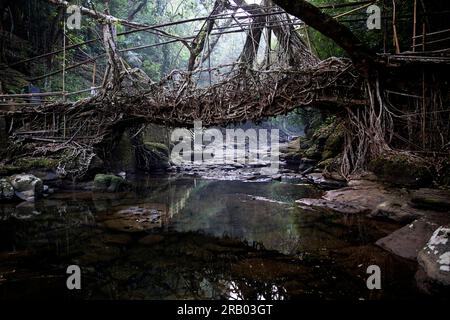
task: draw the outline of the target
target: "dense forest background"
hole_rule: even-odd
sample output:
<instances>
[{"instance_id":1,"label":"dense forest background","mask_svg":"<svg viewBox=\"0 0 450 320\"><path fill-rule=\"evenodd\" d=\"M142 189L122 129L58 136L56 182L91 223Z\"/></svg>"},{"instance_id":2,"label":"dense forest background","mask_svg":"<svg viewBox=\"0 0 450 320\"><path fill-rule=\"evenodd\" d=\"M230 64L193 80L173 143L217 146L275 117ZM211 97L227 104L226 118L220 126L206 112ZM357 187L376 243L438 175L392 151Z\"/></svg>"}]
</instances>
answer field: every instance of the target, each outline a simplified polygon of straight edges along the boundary
<instances>
[{"instance_id":1,"label":"dense forest background","mask_svg":"<svg viewBox=\"0 0 450 320\"><path fill-rule=\"evenodd\" d=\"M100 27L88 17L83 18L80 30L66 30L64 42L64 20L65 10L42 0L21 0L15 1L5 0L0 2L0 61L4 70L7 64L13 66L6 72L2 72L3 91L10 93L20 93L27 81L39 87L43 91L62 91L62 76L60 72L64 59L67 68L83 61L87 63L67 70L65 91L72 92L99 85L106 59L91 60L104 53L101 41L94 41L83 45L74 50L61 51L65 43L66 47L101 37ZM382 5L383 25L382 30L367 30L367 20L366 5L356 11L354 6L345 5L355 1L343 0L312 0L311 2L346 25L368 46L378 52L395 52L394 42L385 35L392 34L392 4L396 3L396 24L400 50L410 49L411 45L413 1L385 1ZM111 15L138 23L153 25L184 19L206 16L212 11L214 0L159 0L155 1L141 0L80 0L70 2L103 12L107 2ZM183 44L150 32L141 32L118 37L120 48L125 50L138 47L138 49L124 52L125 60L132 66L142 68L155 82L173 69L186 68L190 54ZM245 34L232 32L212 37L211 42L212 46L211 65L225 64L236 60L245 41ZM298 28L298 31L310 45L313 52L323 59L332 56L344 56L345 54L333 41L311 28ZM170 26L163 29L168 33L191 41L201 27L202 21L195 21L188 24ZM59 53L25 63L15 64L30 57L54 51ZM427 9L438 15L444 15L447 11L434 8L429 4ZM126 31L126 27L116 24L118 34ZM440 29L437 18L433 23L435 29ZM220 22L225 29L230 22ZM248 3L258 3L261 1L248 1ZM271 45L277 46L276 39ZM220 36L222 41L215 41Z\"/></svg>"}]
</instances>

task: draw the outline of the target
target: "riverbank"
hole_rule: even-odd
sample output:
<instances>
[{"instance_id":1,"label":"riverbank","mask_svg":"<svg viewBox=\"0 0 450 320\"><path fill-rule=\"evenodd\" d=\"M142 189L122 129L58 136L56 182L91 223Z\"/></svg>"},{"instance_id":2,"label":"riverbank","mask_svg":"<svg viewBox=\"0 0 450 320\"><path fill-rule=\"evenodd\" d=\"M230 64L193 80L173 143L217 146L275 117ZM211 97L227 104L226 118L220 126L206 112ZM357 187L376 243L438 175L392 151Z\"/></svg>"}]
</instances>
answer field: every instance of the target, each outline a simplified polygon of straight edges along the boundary
<instances>
[{"instance_id":1,"label":"riverbank","mask_svg":"<svg viewBox=\"0 0 450 320\"><path fill-rule=\"evenodd\" d=\"M1 208L3 221L8 225L24 224L42 230L41 222L48 226L50 231L77 225L88 217L88 226L100 229L89 236L88 250L94 250L81 260L96 264L115 259L117 247L113 256L106 247L113 245L123 249L143 245L153 250L169 239L177 239L179 235L168 235L166 231L181 233L200 232L217 239L227 237L256 249L274 251L298 262L284 267L302 270L305 258L314 260L314 268L330 268L330 263L339 263L338 270L323 285L322 291L330 285L337 273L344 272L346 281L354 282L355 263L363 278L366 263L381 264L390 279L401 277L405 282L412 281L414 287L422 293L444 296L448 290L448 259L449 193L444 190L424 188L406 188L387 184L370 173L349 181L329 179L330 173L312 165L305 174L303 168L290 166L281 154L278 173L267 171L269 163L262 161L254 161L244 164L237 163L204 165L173 166L160 176L125 174L98 174L89 181L78 183L58 179L55 172L47 171L32 171L38 176L18 183L17 176L7 177L17 195L18 187L22 188L19 194L39 190L40 196L21 198ZM54 217L54 207L67 211L75 220L68 225ZM285 297L295 297L302 289L291 283L288 291L285 283L277 290L286 290L291 294ZM264 275L265 279L276 276L270 266ZM265 264L272 265L275 261L262 259ZM19 241L14 248L24 247L24 243ZM21 254L29 258L29 248ZM386 263L386 259L395 259L395 263ZM330 297L340 295L334 290ZM363 290L358 289L359 295L364 296ZM233 249L227 248L219 249L227 252ZM101 239L96 239L96 233L101 234ZM404 272L407 276L400 276L398 272ZM120 265L127 261L124 256ZM25 187L28 180L30 188ZM289 272L289 278L295 277Z\"/></svg>"},{"instance_id":2,"label":"riverbank","mask_svg":"<svg viewBox=\"0 0 450 320\"><path fill-rule=\"evenodd\" d=\"M391 299L400 296L406 299L425 298L411 281L416 270L415 263L398 257L374 245L376 240L393 232L398 225L357 215L348 216L322 209L304 210L294 201L303 198L320 198L325 192L305 180L286 179L266 181L216 180L190 176L148 176L135 180L127 178L133 189L123 192L59 191L33 202L25 202L19 207L13 204L0 205L2 237L0 255L0 290L10 298L23 295L23 287L27 287L27 297L64 297L70 299L237 299L254 299L258 297L266 299ZM69 293L64 287L66 266L72 264L80 265L83 273L83 291ZM365 282L367 267L373 264L384 266L382 292L368 291Z\"/></svg>"}]
</instances>

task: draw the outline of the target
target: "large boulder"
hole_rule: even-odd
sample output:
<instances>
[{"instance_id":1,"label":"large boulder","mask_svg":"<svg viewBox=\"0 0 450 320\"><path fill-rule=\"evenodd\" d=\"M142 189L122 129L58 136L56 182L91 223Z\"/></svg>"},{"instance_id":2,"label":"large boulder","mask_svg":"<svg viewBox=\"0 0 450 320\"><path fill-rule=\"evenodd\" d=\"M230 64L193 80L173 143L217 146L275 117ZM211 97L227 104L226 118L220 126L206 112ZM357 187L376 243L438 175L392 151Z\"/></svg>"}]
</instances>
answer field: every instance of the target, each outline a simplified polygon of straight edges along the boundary
<instances>
[{"instance_id":1,"label":"large boulder","mask_svg":"<svg viewBox=\"0 0 450 320\"><path fill-rule=\"evenodd\" d=\"M384 155L370 161L368 168L377 176L377 178L386 183L399 186L418 187L422 187L430 185L433 181L433 177L429 164L422 160L414 158L406 154L398 153L393 153Z\"/></svg>"},{"instance_id":2,"label":"large boulder","mask_svg":"<svg viewBox=\"0 0 450 320\"><path fill-rule=\"evenodd\" d=\"M385 237L378 240L375 244L390 252L403 258L416 261L419 252L426 244L428 240L437 226L436 224L425 219L422 218L414 222L399 229Z\"/></svg>"},{"instance_id":3,"label":"large boulder","mask_svg":"<svg viewBox=\"0 0 450 320\"><path fill-rule=\"evenodd\" d=\"M114 175L104 174L97 174L94 179L93 191L98 192L119 192L126 191L128 187L128 183L122 178Z\"/></svg>"},{"instance_id":4,"label":"large boulder","mask_svg":"<svg viewBox=\"0 0 450 320\"><path fill-rule=\"evenodd\" d=\"M423 268L427 276L438 284L446 286L450 286L450 227L446 226L439 226L433 233L425 247L420 252L418 256L418 262Z\"/></svg>"},{"instance_id":5,"label":"large boulder","mask_svg":"<svg viewBox=\"0 0 450 320\"><path fill-rule=\"evenodd\" d=\"M17 196L23 200L28 201L33 201L38 198L42 196L44 189L42 180L33 175L29 174L17 174L10 177L9 181L14 189L16 197Z\"/></svg>"},{"instance_id":6,"label":"large boulder","mask_svg":"<svg viewBox=\"0 0 450 320\"><path fill-rule=\"evenodd\" d=\"M285 151L286 152L285 159L288 164L302 165L302 159L310 159L319 162L336 157L342 150L344 138L345 127L342 123L334 119L330 119L314 130L313 134L309 134L305 137L301 137L289 143ZM303 171L307 168L301 168L300 166L299 171Z\"/></svg>"},{"instance_id":7,"label":"large boulder","mask_svg":"<svg viewBox=\"0 0 450 320\"><path fill-rule=\"evenodd\" d=\"M0 201L5 201L12 200L14 197L14 189L12 185L5 179L3 178L4 179L0 179Z\"/></svg>"}]
</instances>

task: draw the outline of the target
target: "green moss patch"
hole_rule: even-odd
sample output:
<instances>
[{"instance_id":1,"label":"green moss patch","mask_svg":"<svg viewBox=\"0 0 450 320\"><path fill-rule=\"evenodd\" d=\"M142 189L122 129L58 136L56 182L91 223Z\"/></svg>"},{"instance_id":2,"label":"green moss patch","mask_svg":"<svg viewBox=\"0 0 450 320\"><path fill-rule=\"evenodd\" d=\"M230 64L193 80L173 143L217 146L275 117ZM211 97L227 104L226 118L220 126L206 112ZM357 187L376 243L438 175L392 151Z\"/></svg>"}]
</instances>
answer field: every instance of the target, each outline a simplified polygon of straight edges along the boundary
<instances>
[{"instance_id":1,"label":"green moss patch","mask_svg":"<svg viewBox=\"0 0 450 320\"><path fill-rule=\"evenodd\" d=\"M395 185L400 185L413 187L426 186L432 183L433 178L431 170L428 164L421 160L412 157L406 154L398 153L394 153L392 154L384 155L370 161L368 168L371 171L382 181Z\"/></svg>"}]
</instances>

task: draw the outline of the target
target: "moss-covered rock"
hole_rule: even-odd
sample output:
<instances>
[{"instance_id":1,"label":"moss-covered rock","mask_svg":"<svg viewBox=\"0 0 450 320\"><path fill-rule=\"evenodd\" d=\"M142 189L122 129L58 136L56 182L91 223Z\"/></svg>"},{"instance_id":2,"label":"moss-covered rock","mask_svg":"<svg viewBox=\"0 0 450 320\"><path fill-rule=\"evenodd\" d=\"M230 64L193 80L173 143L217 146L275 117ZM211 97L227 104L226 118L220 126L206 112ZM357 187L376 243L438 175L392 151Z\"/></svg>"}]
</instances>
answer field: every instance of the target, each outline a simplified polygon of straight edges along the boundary
<instances>
[{"instance_id":1,"label":"moss-covered rock","mask_svg":"<svg viewBox=\"0 0 450 320\"><path fill-rule=\"evenodd\" d=\"M334 129L326 139L322 154L322 160L326 160L327 159L336 157L338 154L342 152L344 141L345 128L343 124L341 123L336 125Z\"/></svg>"},{"instance_id":2,"label":"moss-covered rock","mask_svg":"<svg viewBox=\"0 0 450 320\"><path fill-rule=\"evenodd\" d=\"M170 166L169 163L169 150L167 146L161 143L151 142L144 142L145 149L149 152L146 152L147 156L147 160L146 161L148 167L144 169L166 169Z\"/></svg>"},{"instance_id":3,"label":"moss-covered rock","mask_svg":"<svg viewBox=\"0 0 450 320\"><path fill-rule=\"evenodd\" d=\"M391 153L379 157L370 161L368 168L371 171L382 181L394 185L399 185L413 187L427 186L431 184L433 180L433 176L429 166L425 161L412 157L406 154L398 153Z\"/></svg>"},{"instance_id":4,"label":"moss-covered rock","mask_svg":"<svg viewBox=\"0 0 450 320\"><path fill-rule=\"evenodd\" d=\"M37 157L39 158L22 158L17 160L10 164L1 166L0 171L0 176L7 176L27 172L34 170L55 170L58 164L58 160L47 158Z\"/></svg>"},{"instance_id":5,"label":"moss-covered rock","mask_svg":"<svg viewBox=\"0 0 450 320\"><path fill-rule=\"evenodd\" d=\"M318 168L321 169L326 169L328 167L332 166L333 162L334 162L334 158L327 158L327 159L320 161L317 165Z\"/></svg>"},{"instance_id":6,"label":"moss-covered rock","mask_svg":"<svg viewBox=\"0 0 450 320\"><path fill-rule=\"evenodd\" d=\"M341 153L343 147L345 128L344 124L334 118L330 118L306 137L301 137L289 144L287 149L287 153L285 157L286 163L293 164L301 163L302 158L312 159L319 162L323 162L324 160L333 159ZM320 167L324 168L331 163L331 160L327 163L322 163Z\"/></svg>"},{"instance_id":7,"label":"moss-covered rock","mask_svg":"<svg viewBox=\"0 0 450 320\"><path fill-rule=\"evenodd\" d=\"M35 169L54 169L56 168L58 164L58 160L46 158L21 158L14 163L15 166L20 168L23 171L27 171Z\"/></svg>"},{"instance_id":8,"label":"moss-covered rock","mask_svg":"<svg viewBox=\"0 0 450 320\"><path fill-rule=\"evenodd\" d=\"M141 137L133 137L133 133L126 131L121 136L119 141L110 154L111 155L110 159L107 159L108 169L114 172L118 172L122 171L129 172L136 172L136 170L151 171L161 169L165 169L169 167L169 148L164 144L155 142L143 141Z\"/></svg>"},{"instance_id":9,"label":"moss-covered rock","mask_svg":"<svg viewBox=\"0 0 450 320\"><path fill-rule=\"evenodd\" d=\"M310 159L319 160L321 159L321 149L320 145L316 144L314 144L306 150L301 154L305 155L303 156Z\"/></svg>"},{"instance_id":10,"label":"moss-covered rock","mask_svg":"<svg viewBox=\"0 0 450 320\"><path fill-rule=\"evenodd\" d=\"M315 131L313 135L311 141L312 139L315 143L323 146L326 142L329 136L334 132L336 125L337 124L333 121L327 121Z\"/></svg>"},{"instance_id":11,"label":"moss-covered rock","mask_svg":"<svg viewBox=\"0 0 450 320\"><path fill-rule=\"evenodd\" d=\"M321 161L318 165L319 167L323 169L323 176L327 179L337 180L342 181L346 181L346 178L341 175L342 156L343 155L339 154L333 158L331 158Z\"/></svg>"},{"instance_id":12,"label":"moss-covered rock","mask_svg":"<svg viewBox=\"0 0 450 320\"><path fill-rule=\"evenodd\" d=\"M122 178L114 175L104 174L97 174L94 179L93 191L98 192L119 192L127 190L129 186L127 182Z\"/></svg>"},{"instance_id":13,"label":"moss-covered rock","mask_svg":"<svg viewBox=\"0 0 450 320\"><path fill-rule=\"evenodd\" d=\"M144 142L145 146L151 151L157 153L158 153L167 158L168 158L169 154L169 150L167 146L161 143L151 142Z\"/></svg>"}]
</instances>

